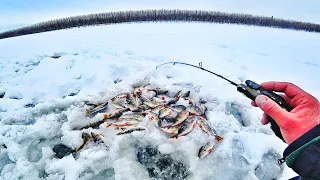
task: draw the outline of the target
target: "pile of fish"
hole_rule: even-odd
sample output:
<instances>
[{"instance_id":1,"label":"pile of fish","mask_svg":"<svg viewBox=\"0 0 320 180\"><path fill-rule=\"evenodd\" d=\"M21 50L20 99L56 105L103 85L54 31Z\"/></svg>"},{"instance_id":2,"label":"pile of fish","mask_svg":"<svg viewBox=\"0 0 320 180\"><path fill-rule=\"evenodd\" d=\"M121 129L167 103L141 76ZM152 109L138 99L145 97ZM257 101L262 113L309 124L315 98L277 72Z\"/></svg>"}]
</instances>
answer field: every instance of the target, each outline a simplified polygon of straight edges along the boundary
<instances>
[{"instance_id":1,"label":"pile of fish","mask_svg":"<svg viewBox=\"0 0 320 180\"><path fill-rule=\"evenodd\" d=\"M144 86L134 87L132 92L122 93L112 98L107 102L98 105L86 103L89 107L85 111L86 116L93 117L99 114L102 115L103 119L97 123L89 125L83 128L91 127L96 128L102 125L107 128L113 127L120 131L115 135L122 135L131 133L135 131L147 131L146 124L150 122L154 122L155 126L170 138L178 138L181 136L185 136L191 132L197 124L207 135L214 137L214 141L210 141L200 149L198 154L199 158L203 158L212 151L214 145L223 139L222 137L217 135L214 129L212 129L208 123L205 113L207 109L205 105L205 101L201 100L197 104L190 96L190 91L183 93L180 91L174 94L170 94L168 90L157 88L148 88L148 85L142 85ZM102 134L87 133L83 133L82 137L84 141L83 145L76 149L77 153L93 139L96 141L103 141L104 137Z\"/></svg>"}]
</instances>

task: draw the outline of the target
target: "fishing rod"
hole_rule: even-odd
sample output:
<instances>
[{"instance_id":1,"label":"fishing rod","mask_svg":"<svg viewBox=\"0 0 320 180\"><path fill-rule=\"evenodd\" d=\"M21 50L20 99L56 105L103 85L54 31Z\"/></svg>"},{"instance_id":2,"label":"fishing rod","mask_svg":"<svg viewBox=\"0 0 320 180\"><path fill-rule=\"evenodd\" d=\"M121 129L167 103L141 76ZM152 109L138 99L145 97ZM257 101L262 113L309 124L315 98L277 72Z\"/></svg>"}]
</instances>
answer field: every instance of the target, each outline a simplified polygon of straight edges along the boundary
<instances>
[{"instance_id":1,"label":"fishing rod","mask_svg":"<svg viewBox=\"0 0 320 180\"><path fill-rule=\"evenodd\" d=\"M170 64L176 65L177 64L194 67L199 69L210 73L223 79L227 81L232 85L236 86L237 90L253 101L255 101L256 97L259 95L264 95L270 98L271 99L283 108L289 111L291 110L289 106L287 104L284 98L272 91L262 89L260 85L254 82L255 81L247 80L246 79L245 84L239 84L232 81L219 74L213 72L202 67L202 63L200 61L199 66L198 66L182 62L167 62L157 66L156 69L157 69L161 66L165 65ZM283 137L280 131L280 128L273 118L269 117L271 116L267 116L268 120L269 121L271 125L271 129L275 132L276 136L277 136L284 141Z\"/></svg>"},{"instance_id":2,"label":"fishing rod","mask_svg":"<svg viewBox=\"0 0 320 180\"><path fill-rule=\"evenodd\" d=\"M202 65L201 61L199 64L199 66L196 66L191 64L180 62L169 62L161 64L155 68L158 69L158 67L168 64L174 64L172 65L179 64L180 64L194 67L200 69L204 71L206 71L219 77L227 81L233 85L237 85L237 84L230 80L224 77L223 76L208 70L203 68Z\"/></svg>"}]
</instances>

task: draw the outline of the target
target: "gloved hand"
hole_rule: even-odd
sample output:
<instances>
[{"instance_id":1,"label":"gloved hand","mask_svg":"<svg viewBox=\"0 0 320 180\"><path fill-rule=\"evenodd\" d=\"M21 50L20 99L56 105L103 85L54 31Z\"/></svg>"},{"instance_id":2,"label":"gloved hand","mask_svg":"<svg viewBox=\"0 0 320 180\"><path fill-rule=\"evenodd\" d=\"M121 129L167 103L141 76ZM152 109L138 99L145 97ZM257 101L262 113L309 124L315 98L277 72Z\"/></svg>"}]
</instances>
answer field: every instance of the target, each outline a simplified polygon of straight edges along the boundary
<instances>
[{"instance_id":1,"label":"gloved hand","mask_svg":"<svg viewBox=\"0 0 320 180\"><path fill-rule=\"evenodd\" d=\"M279 126L284 139L288 144L290 144L304 134L313 128L320 123L320 105L318 100L314 97L301 89L295 85L291 83L283 82L267 82L260 85L262 89L285 93L282 97L287 101L288 105L292 107L292 110L289 112L283 109L277 104L273 101L267 97L263 95L259 95L252 104L254 106L259 107L265 112L261 121L263 125L268 124L267 115L271 116L276 122Z\"/></svg>"}]
</instances>

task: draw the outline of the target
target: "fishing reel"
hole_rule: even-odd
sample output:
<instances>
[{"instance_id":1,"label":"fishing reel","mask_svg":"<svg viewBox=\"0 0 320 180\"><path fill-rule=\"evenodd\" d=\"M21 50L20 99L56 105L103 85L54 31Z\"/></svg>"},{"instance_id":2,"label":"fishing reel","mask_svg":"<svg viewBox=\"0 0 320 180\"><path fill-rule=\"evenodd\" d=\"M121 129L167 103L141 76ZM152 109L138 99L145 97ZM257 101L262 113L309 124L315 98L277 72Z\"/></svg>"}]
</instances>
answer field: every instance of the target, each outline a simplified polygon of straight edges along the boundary
<instances>
[{"instance_id":1,"label":"fishing reel","mask_svg":"<svg viewBox=\"0 0 320 180\"><path fill-rule=\"evenodd\" d=\"M291 110L286 101L283 97L277 94L272 91L268 90L263 90L260 85L250 80L246 80L245 83L246 84L238 84L237 86L237 90L242 93L247 97L253 101L255 101L256 97L259 95L264 95L268 97L278 104L280 106L286 110L289 111ZM271 116L267 116L267 118L271 125L271 128L278 137L284 141L284 139L281 133L280 128L273 118L269 117Z\"/></svg>"}]
</instances>

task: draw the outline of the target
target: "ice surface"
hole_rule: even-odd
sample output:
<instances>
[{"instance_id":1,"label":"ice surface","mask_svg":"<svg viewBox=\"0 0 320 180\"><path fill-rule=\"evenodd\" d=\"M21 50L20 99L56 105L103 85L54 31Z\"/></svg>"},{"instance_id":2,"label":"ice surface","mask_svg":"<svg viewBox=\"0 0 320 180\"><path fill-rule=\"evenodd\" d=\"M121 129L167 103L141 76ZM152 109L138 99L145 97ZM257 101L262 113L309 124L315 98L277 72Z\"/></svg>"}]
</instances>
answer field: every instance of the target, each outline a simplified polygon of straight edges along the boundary
<instances>
[{"instance_id":1,"label":"ice surface","mask_svg":"<svg viewBox=\"0 0 320 180\"><path fill-rule=\"evenodd\" d=\"M136 151L137 161L143 165L146 169L151 179L184 179L188 177L190 172L188 172L188 168L182 162L176 161L169 155L167 155L163 154L156 149L151 146L141 146L136 148Z\"/></svg>"},{"instance_id":2,"label":"ice surface","mask_svg":"<svg viewBox=\"0 0 320 180\"><path fill-rule=\"evenodd\" d=\"M159 152L162 154L172 154L170 153L174 152L174 150L171 144L167 143L163 143L165 144L160 144L158 147Z\"/></svg>"},{"instance_id":3,"label":"ice surface","mask_svg":"<svg viewBox=\"0 0 320 180\"><path fill-rule=\"evenodd\" d=\"M250 106L250 101L237 92L231 85L207 73L187 67L167 65L155 70L156 66L164 62L177 60L194 64L203 63L203 67L221 74L237 82L250 79L259 83L267 80L292 81L319 98L320 85L314 82L320 71L317 60L320 39L318 34L254 27L197 23L191 24L180 23L176 24L160 23L156 24L137 24L75 29L0 40L0 91L7 93L0 100L0 145L4 144L6 148L1 146L0 161L1 178L8 179L146 179L152 177L160 177L164 179L171 177L191 179L274 179L287 179L295 175L284 165L280 168L276 163L286 145L276 138L269 128L260 124L261 111ZM128 92L132 85L141 82L149 82L152 86L168 89L172 93L191 90L190 97L196 100L202 99L206 101L208 122L224 140L214 148L213 152L203 159L198 159L197 154L200 147L208 142L209 138L198 126L189 135L175 140L169 139L151 122L146 124L148 130L144 132L136 132L128 135L116 136L116 131L101 124L98 129L83 129L79 128L101 120L101 116L90 118L84 116L84 109L88 106L83 102L98 103L104 102L121 92ZM81 138L82 132L92 132L105 134L106 141L103 145L92 142L75 156L70 154L58 159L53 151L54 146L61 143L73 149L79 147L83 142ZM171 166L164 166L166 161Z\"/></svg>"},{"instance_id":4,"label":"ice surface","mask_svg":"<svg viewBox=\"0 0 320 180\"><path fill-rule=\"evenodd\" d=\"M264 180L272 179L276 179L280 177L279 174L281 174L281 171L283 171L283 167L280 167L273 163L276 161L276 160L281 158L281 155L276 152L273 150L269 150L264 154L262 158L262 162L259 164L255 170L255 174L259 179Z\"/></svg>"},{"instance_id":5,"label":"ice surface","mask_svg":"<svg viewBox=\"0 0 320 180\"><path fill-rule=\"evenodd\" d=\"M14 99L21 100L23 97L21 93L17 91L9 91L7 94L8 98L10 99Z\"/></svg>"},{"instance_id":6,"label":"ice surface","mask_svg":"<svg viewBox=\"0 0 320 180\"><path fill-rule=\"evenodd\" d=\"M1 149L0 158L1 158L0 165L0 171L2 171L7 164L11 164L12 162L9 158L7 152L5 152L4 148Z\"/></svg>"},{"instance_id":7,"label":"ice surface","mask_svg":"<svg viewBox=\"0 0 320 180\"><path fill-rule=\"evenodd\" d=\"M246 127L249 126L250 126L250 118L247 111L245 110L249 107L244 104L242 104L235 102L226 102L226 109L225 111L227 115L233 115L235 119L237 119L241 125Z\"/></svg>"}]
</instances>

